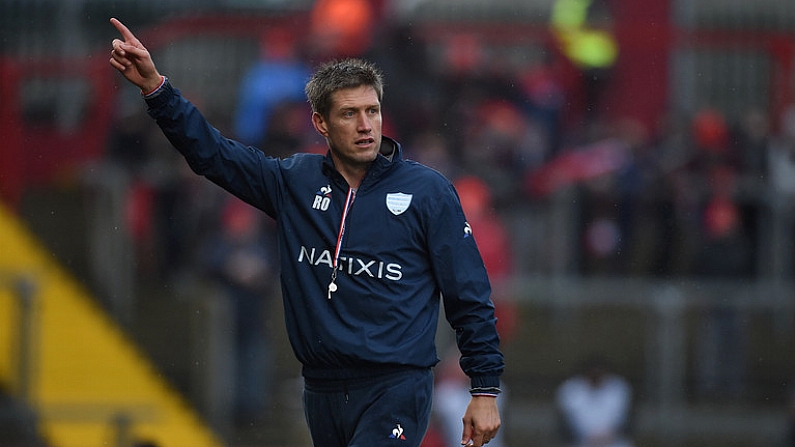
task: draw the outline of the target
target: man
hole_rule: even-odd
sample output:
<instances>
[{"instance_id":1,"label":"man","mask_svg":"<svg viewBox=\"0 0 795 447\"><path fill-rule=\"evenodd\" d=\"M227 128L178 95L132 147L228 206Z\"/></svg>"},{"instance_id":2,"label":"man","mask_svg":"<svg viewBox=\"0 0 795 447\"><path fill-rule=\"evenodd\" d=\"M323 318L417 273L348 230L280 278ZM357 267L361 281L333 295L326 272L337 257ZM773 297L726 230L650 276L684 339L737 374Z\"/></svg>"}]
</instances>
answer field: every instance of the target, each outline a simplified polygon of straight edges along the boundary
<instances>
[{"instance_id":1,"label":"man","mask_svg":"<svg viewBox=\"0 0 795 447\"><path fill-rule=\"evenodd\" d=\"M499 379L504 367L485 268L452 185L439 173L403 158L400 144L381 134L382 75L370 64L356 59L324 64L305 86L315 128L329 143L327 156L300 153L284 159L267 157L260 151L223 137L157 70L148 51L132 33L116 19L110 19L123 38L113 40L110 64L142 91L152 117L194 170L277 220L286 328L294 353L303 366L305 413L315 447L353 446L368 447L388 445L419 446L428 425L433 383L432 368L438 360L434 343L441 294L449 322L456 332L462 370L470 377L472 397L463 417L462 443L481 447L494 437L501 423L495 397L499 394Z\"/></svg>"}]
</instances>

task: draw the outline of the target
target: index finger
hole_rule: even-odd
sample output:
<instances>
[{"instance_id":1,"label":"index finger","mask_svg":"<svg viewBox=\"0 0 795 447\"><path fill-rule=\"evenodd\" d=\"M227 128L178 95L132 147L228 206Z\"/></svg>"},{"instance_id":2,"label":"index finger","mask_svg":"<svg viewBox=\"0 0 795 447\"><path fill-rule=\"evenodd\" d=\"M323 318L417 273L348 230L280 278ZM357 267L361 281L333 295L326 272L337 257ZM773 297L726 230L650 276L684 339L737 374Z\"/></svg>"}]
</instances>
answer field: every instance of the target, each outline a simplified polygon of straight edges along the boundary
<instances>
[{"instance_id":1,"label":"index finger","mask_svg":"<svg viewBox=\"0 0 795 447\"><path fill-rule=\"evenodd\" d=\"M110 21L119 32L124 39L126 43L133 42L137 40L136 38L130 30L116 18L111 18Z\"/></svg>"}]
</instances>

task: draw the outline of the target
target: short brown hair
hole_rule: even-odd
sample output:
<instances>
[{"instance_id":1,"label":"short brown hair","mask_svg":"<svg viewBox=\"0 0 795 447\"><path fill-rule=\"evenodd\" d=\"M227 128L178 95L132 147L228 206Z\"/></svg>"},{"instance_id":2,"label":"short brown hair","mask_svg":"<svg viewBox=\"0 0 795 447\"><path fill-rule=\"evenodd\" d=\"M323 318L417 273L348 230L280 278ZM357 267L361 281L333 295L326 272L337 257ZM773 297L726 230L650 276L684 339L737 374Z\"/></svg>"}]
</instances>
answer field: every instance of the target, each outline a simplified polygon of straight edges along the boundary
<instances>
[{"instance_id":1,"label":"short brown hair","mask_svg":"<svg viewBox=\"0 0 795 447\"><path fill-rule=\"evenodd\" d=\"M360 59L351 58L327 62L319 67L305 86L305 93L313 111L327 118L331 110L331 95L338 90L363 86L369 86L374 88L377 94L380 103L383 99L383 77L380 71L374 64Z\"/></svg>"}]
</instances>

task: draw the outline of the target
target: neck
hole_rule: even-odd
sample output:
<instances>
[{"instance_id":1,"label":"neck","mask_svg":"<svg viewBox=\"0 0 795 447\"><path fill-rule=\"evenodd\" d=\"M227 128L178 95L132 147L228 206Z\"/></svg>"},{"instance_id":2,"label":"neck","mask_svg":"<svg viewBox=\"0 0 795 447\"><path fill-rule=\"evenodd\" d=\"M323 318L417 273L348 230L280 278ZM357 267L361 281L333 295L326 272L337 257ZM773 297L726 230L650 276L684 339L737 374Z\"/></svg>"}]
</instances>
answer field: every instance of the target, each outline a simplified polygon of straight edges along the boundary
<instances>
[{"instance_id":1,"label":"neck","mask_svg":"<svg viewBox=\"0 0 795 447\"><path fill-rule=\"evenodd\" d=\"M350 188L356 189L360 186L361 182L367 171L369 164L360 166L353 166L338 164L337 169L340 174L341 174L348 184Z\"/></svg>"},{"instance_id":2,"label":"neck","mask_svg":"<svg viewBox=\"0 0 795 447\"><path fill-rule=\"evenodd\" d=\"M358 189L361 183L362 177L363 179L364 174L360 175L351 176L342 174L344 177L350 188L354 189Z\"/></svg>"}]
</instances>

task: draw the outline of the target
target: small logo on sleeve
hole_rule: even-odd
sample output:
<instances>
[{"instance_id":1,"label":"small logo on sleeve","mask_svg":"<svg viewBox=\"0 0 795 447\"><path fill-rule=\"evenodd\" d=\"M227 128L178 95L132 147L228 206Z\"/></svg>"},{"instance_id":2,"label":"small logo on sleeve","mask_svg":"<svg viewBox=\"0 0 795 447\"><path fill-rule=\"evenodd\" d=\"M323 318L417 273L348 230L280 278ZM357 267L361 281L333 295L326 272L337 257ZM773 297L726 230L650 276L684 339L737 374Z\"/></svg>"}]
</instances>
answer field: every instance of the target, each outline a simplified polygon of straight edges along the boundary
<instances>
[{"instance_id":1,"label":"small logo on sleeve","mask_svg":"<svg viewBox=\"0 0 795 447\"><path fill-rule=\"evenodd\" d=\"M406 440L406 438L403 434L403 429L399 423L398 423L394 429L393 427L392 434L388 438L393 439Z\"/></svg>"}]
</instances>

